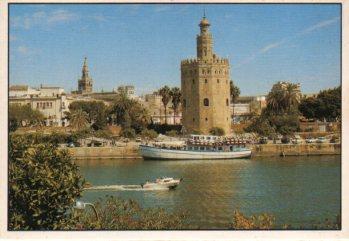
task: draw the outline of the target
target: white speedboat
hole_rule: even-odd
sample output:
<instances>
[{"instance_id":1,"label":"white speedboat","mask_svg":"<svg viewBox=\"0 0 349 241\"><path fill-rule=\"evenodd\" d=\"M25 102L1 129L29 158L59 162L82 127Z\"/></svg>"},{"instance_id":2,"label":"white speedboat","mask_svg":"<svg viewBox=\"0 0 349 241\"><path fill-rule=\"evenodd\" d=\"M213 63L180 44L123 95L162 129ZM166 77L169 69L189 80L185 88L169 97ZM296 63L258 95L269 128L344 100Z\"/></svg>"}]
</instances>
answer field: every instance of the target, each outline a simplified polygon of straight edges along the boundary
<instances>
[{"instance_id":1,"label":"white speedboat","mask_svg":"<svg viewBox=\"0 0 349 241\"><path fill-rule=\"evenodd\" d=\"M246 145L246 141L231 138L227 138L214 136L192 135L184 145L180 146L176 145L170 146L172 145L147 144L145 145L143 144L139 146L140 153L144 159L157 159L180 160L203 160L224 159L245 158L251 156L251 150L244 145Z\"/></svg>"},{"instance_id":2,"label":"white speedboat","mask_svg":"<svg viewBox=\"0 0 349 241\"><path fill-rule=\"evenodd\" d=\"M151 182L147 181L146 183L140 185L144 189L167 189L165 188L171 189L175 189L179 184L182 180L183 179L176 179L168 177L163 177L155 180L155 182Z\"/></svg>"}]
</instances>

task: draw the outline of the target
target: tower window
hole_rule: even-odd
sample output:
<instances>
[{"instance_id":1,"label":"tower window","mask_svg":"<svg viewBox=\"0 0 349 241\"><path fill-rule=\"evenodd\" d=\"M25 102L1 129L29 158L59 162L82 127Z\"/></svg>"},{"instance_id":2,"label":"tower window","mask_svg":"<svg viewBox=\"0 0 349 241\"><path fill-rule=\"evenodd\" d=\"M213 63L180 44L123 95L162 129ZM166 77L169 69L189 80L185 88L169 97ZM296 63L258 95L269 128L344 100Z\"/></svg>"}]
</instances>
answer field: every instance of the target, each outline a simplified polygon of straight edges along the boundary
<instances>
[{"instance_id":1,"label":"tower window","mask_svg":"<svg viewBox=\"0 0 349 241\"><path fill-rule=\"evenodd\" d=\"M226 106L229 106L229 101L227 97L226 102Z\"/></svg>"},{"instance_id":2,"label":"tower window","mask_svg":"<svg viewBox=\"0 0 349 241\"><path fill-rule=\"evenodd\" d=\"M195 84L195 79L192 79L192 83Z\"/></svg>"},{"instance_id":3,"label":"tower window","mask_svg":"<svg viewBox=\"0 0 349 241\"><path fill-rule=\"evenodd\" d=\"M218 78L217 81L218 84L220 82Z\"/></svg>"},{"instance_id":4,"label":"tower window","mask_svg":"<svg viewBox=\"0 0 349 241\"><path fill-rule=\"evenodd\" d=\"M195 118L193 118L193 122L195 122Z\"/></svg>"},{"instance_id":5,"label":"tower window","mask_svg":"<svg viewBox=\"0 0 349 241\"><path fill-rule=\"evenodd\" d=\"M208 82L206 78L205 81L206 85Z\"/></svg>"},{"instance_id":6,"label":"tower window","mask_svg":"<svg viewBox=\"0 0 349 241\"><path fill-rule=\"evenodd\" d=\"M204 98L203 102L204 106L209 106L209 99L208 98Z\"/></svg>"},{"instance_id":7,"label":"tower window","mask_svg":"<svg viewBox=\"0 0 349 241\"><path fill-rule=\"evenodd\" d=\"M206 123L208 120L208 118L205 118Z\"/></svg>"},{"instance_id":8,"label":"tower window","mask_svg":"<svg viewBox=\"0 0 349 241\"><path fill-rule=\"evenodd\" d=\"M183 106L185 109L186 105L186 101L187 100L183 99Z\"/></svg>"}]
</instances>

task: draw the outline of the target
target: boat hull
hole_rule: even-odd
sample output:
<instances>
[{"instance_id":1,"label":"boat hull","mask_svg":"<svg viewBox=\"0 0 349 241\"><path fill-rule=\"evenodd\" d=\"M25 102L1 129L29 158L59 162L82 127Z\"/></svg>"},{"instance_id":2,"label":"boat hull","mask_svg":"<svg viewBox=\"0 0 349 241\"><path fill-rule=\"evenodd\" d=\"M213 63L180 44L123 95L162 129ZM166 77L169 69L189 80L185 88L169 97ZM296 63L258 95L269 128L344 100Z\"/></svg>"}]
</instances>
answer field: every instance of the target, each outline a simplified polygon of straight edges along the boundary
<instances>
[{"instance_id":1,"label":"boat hull","mask_svg":"<svg viewBox=\"0 0 349 241\"><path fill-rule=\"evenodd\" d=\"M251 150L233 151L226 152L222 151L215 151L217 152L209 151L193 151L181 150L163 149L155 147L140 145L139 149L141 154L144 159L151 159L174 160L203 160L222 159L226 159L245 158L251 156Z\"/></svg>"}]
</instances>

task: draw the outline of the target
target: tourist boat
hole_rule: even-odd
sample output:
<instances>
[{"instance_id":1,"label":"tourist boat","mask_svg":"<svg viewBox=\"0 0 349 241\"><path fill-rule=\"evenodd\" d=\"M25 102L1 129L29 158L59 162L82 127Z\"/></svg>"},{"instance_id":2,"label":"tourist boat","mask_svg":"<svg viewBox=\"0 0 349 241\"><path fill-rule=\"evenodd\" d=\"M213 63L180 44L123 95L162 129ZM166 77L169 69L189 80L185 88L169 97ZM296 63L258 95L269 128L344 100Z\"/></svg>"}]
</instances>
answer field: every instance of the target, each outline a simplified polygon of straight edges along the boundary
<instances>
[{"instance_id":1,"label":"tourist boat","mask_svg":"<svg viewBox=\"0 0 349 241\"><path fill-rule=\"evenodd\" d=\"M182 180L183 179L176 179L169 177L163 177L155 180L155 182L151 182L147 181L146 183L140 185L144 189L164 189L166 188L171 189L175 189L179 184Z\"/></svg>"},{"instance_id":2,"label":"tourist boat","mask_svg":"<svg viewBox=\"0 0 349 241\"><path fill-rule=\"evenodd\" d=\"M181 160L210 159L208 160L217 159L229 159L251 157L251 150L246 147L246 141L239 139L231 137L224 137L204 135L191 135L189 139L181 145L165 145L154 143L156 144L141 144L139 148L141 156L145 159L158 159Z\"/></svg>"}]
</instances>

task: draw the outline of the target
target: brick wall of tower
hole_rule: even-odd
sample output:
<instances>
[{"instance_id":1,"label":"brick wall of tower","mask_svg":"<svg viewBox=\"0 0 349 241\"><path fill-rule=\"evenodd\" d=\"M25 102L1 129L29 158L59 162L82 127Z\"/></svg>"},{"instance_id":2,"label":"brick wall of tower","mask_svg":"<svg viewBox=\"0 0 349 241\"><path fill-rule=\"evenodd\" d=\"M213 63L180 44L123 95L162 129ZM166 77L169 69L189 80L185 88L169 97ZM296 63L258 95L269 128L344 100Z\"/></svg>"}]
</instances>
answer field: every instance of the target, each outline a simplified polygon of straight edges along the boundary
<instances>
[{"instance_id":1,"label":"brick wall of tower","mask_svg":"<svg viewBox=\"0 0 349 241\"><path fill-rule=\"evenodd\" d=\"M202 59L186 60L182 61L181 66L182 103L185 101L185 105L182 110L183 115L182 119L185 129L190 133L197 131L204 134L208 134L213 127L219 127L224 129L225 133L230 133L230 113L229 109L230 97L230 90L229 63L227 59L213 58L214 59L200 60ZM204 106L204 98L207 98L209 102L209 106Z\"/></svg>"}]
</instances>

